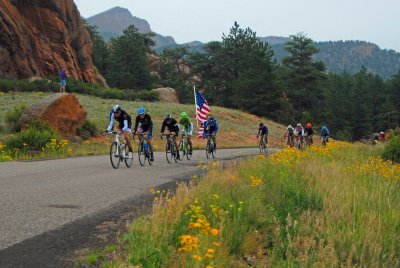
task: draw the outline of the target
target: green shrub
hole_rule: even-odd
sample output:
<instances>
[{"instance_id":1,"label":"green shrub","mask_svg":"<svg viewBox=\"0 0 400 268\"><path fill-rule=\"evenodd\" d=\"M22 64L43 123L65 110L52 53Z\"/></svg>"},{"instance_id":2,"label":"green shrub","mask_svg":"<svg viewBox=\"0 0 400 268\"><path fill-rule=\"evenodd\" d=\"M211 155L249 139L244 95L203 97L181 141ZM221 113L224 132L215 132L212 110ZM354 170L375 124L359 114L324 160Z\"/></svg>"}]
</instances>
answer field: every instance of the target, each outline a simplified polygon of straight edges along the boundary
<instances>
[{"instance_id":1,"label":"green shrub","mask_svg":"<svg viewBox=\"0 0 400 268\"><path fill-rule=\"evenodd\" d=\"M5 142L6 146L12 150L14 154L20 153L27 154L37 154L41 152L48 142L49 143L52 139L60 138L50 127L47 123L43 123L39 121L33 121L27 129L20 132L8 138Z\"/></svg>"},{"instance_id":2,"label":"green shrub","mask_svg":"<svg viewBox=\"0 0 400 268\"><path fill-rule=\"evenodd\" d=\"M77 128L77 134L85 140L87 140L91 137L95 136L99 134L99 131L95 123L89 120L86 120L83 126L79 128Z\"/></svg>"},{"instance_id":3,"label":"green shrub","mask_svg":"<svg viewBox=\"0 0 400 268\"><path fill-rule=\"evenodd\" d=\"M17 132L21 130L21 128L19 124L19 120L22 114L25 110L26 109L26 105L25 104L21 104L21 105L15 107L11 110L8 111L5 115L5 122L7 123L9 131L13 132Z\"/></svg>"},{"instance_id":4,"label":"green shrub","mask_svg":"<svg viewBox=\"0 0 400 268\"><path fill-rule=\"evenodd\" d=\"M351 132L346 129L347 130L341 130L336 133L336 138L341 141L350 141L352 140L352 136Z\"/></svg>"},{"instance_id":5,"label":"green shrub","mask_svg":"<svg viewBox=\"0 0 400 268\"><path fill-rule=\"evenodd\" d=\"M400 163L400 136L394 136L390 138L385 146L383 154L383 158L390 160L394 162Z\"/></svg>"}]
</instances>

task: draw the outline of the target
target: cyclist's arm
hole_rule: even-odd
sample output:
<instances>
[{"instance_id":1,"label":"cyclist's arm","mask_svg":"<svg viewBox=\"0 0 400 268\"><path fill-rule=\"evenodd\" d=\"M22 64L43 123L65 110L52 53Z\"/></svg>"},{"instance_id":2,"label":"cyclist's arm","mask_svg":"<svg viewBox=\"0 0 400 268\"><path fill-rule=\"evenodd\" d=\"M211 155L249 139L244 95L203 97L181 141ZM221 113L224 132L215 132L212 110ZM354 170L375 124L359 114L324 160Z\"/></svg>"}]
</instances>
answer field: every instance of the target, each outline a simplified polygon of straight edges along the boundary
<instances>
[{"instance_id":1,"label":"cyclist's arm","mask_svg":"<svg viewBox=\"0 0 400 268\"><path fill-rule=\"evenodd\" d=\"M128 126L128 120L126 119L122 122L124 122L124 128L123 126L122 131L126 131L129 127Z\"/></svg>"},{"instance_id":2,"label":"cyclist's arm","mask_svg":"<svg viewBox=\"0 0 400 268\"><path fill-rule=\"evenodd\" d=\"M217 120L216 122L215 129L215 135L217 135L219 129L219 125Z\"/></svg>"},{"instance_id":3,"label":"cyclist's arm","mask_svg":"<svg viewBox=\"0 0 400 268\"><path fill-rule=\"evenodd\" d=\"M166 126L165 120L164 122L163 120L162 126L160 132L160 133L164 133Z\"/></svg>"},{"instance_id":4,"label":"cyclist's arm","mask_svg":"<svg viewBox=\"0 0 400 268\"><path fill-rule=\"evenodd\" d=\"M114 124L114 115L112 112L110 115L110 123L108 127L107 126L107 131L109 131L113 128Z\"/></svg>"},{"instance_id":5,"label":"cyclist's arm","mask_svg":"<svg viewBox=\"0 0 400 268\"><path fill-rule=\"evenodd\" d=\"M139 123L139 117L137 116L136 118L134 130L134 133L136 133Z\"/></svg>"}]
</instances>

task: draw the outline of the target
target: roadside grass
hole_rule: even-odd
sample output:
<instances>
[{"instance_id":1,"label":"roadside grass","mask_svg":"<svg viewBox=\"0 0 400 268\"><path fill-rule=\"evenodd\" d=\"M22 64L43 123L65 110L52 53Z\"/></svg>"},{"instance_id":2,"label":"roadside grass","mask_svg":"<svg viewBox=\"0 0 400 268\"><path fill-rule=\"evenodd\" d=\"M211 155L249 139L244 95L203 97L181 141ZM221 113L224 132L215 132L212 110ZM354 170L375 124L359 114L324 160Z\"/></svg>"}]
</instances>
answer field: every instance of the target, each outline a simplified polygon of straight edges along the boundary
<instances>
[{"instance_id":1,"label":"roadside grass","mask_svg":"<svg viewBox=\"0 0 400 268\"><path fill-rule=\"evenodd\" d=\"M224 148L257 146L258 142L256 138L258 124L261 120L268 125L270 132L270 146L280 146L285 128L281 125L266 119L261 119L256 116L252 115L236 110L212 106L212 110L219 122L220 126L219 136L217 140L218 148ZM127 101L108 99L102 99L98 97L76 94L81 104L88 112L87 119L94 124L101 133L108 126L109 120L109 113L112 106L119 104L132 116L133 126L136 115L136 111L138 107L143 106L152 117L154 124L154 133L156 134L160 132L162 120L166 114L172 114L176 119L185 110L191 118L195 118L195 109L194 105L168 103L155 102ZM34 103L50 95L51 93L36 92L32 93L24 92L12 92L8 93L2 93L0 97L0 145L5 139L12 134L7 132L7 127L5 121L5 116L7 112L17 107L24 105L28 107ZM69 143L70 153L61 155L60 157L91 155L108 153L110 141L104 136L92 137L87 143L80 139L72 139ZM205 140L196 138L197 132L194 131L193 143L195 149L203 149L205 146ZM160 151L164 150L165 142L155 135L154 142L154 146L155 150ZM136 152L137 144L137 140L132 143ZM0 161L11 160L6 157L0 158ZM19 159L31 157L20 155ZM50 157L43 155L43 158Z\"/></svg>"},{"instance_id":2,"label":"roadside grass","mask_svg":"<svg viewBox=\"0 0 400 268\"><path fill-rule=\"evenodd\" d=\"M122 251L106 254L101 267L245 267L249 266L262 267L342 267L399 267L400 260L400 165L385 161L378 157L380 151L365 145L352 145L340 142L330 142L327 148L315 147L303 151L284 149L267 158L262 155L223 167L217 162L202 164L198 167L208 172L203 178L193 177L189 184L180 184L175 194L151 190L155 196L152 214L134 221L125 234L120 237L118 246Z\"/></svg>"}]
</instances>

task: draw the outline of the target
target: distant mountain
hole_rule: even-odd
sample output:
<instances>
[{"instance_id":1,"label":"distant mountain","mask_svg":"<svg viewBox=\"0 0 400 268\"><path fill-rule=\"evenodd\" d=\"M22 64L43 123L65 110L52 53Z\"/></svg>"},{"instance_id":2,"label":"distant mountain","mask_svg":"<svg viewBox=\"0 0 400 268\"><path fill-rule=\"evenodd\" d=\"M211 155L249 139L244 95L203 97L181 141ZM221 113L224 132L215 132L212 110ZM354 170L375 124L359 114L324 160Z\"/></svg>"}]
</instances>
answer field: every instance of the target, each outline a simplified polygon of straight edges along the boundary
<instances>
[{"instance_id":1,"label":"distant mountain","mask_svg":"<svg viewBox=\"0 0 400 268\"><path fill-rule=\"evenodd\" d=\"M346 72L350 74L358 72L363 65L369 72L380 75L383 79L389 79L393 75L400 71L400 53L393 50L380 49L376 44L364 41L329 41L325 42L314 42L315 46L320 50L315 56L315 60L322 60L325 64L328 71L341 74L340 73ZM284 49L285 42L276 43L270 44L274 52L276 58L280 63L287 53ZM259 38L264 41L266 38Z\"/></svg>"},{"instance_id":2,"label":"distant mountain","mask_svg":"<svg viewBox=\"0 0 400 268\"><path fill-rule=\"evenodd\" d=\"M88 23L93 26L98 26L99 32L106 41L109 41L112 37L116 37L122 35L124 29L133 24L142 33L147 33L152 32L151 28L149 24L146 20L133 16L129 10L124 8L116 7L91 17L87 19ZM153 39L156 43L156 47L176 45L175 40L170 36L163 36L159 34L155 33Z\"/></svg>"},{"instance_id":3,"label":"distant mountain","mask_svg":"<svg viewBox=\"0 0 400 268\"><path fill-rule=\"evenodd\" d=\"M393 50L380 49L376 44L363 41L328 41L326 42L315 42L316 47L320 50L315 59L323 61L330 72L339 73L345 72L352 74L358 72L363 65L371 73L378 74L385 79L389 79L394 74L400 71L400 53ZM126 27L133 24L143 33L152 32L150 25L146 20L134 17L128 9L116 7L87 19L90 24L98 26L100 33L105 40L121 35ZM185 46L191 51L202 51L204 44L198 41L195 41L183 44L177 44L172 36L157 35L152 39L157 43L154 48L157 53L161 53L166 48L174 48L180 46ZM284 44L290 40L290 37L268 36L266 37L259 37L261 41L268 42L274 51L275 57L279 63L288 54L284 49Z\"/></svg>"}]
</instances>

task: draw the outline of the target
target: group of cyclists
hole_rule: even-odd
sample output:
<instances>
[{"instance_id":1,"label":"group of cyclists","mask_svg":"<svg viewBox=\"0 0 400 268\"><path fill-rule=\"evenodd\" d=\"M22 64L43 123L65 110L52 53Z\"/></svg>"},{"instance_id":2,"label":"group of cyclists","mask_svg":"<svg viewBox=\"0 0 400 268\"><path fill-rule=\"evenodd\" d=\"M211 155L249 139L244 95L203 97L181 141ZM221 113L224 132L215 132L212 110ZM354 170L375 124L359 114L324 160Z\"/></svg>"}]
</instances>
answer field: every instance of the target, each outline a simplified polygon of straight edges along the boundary
<instances>
[{"instance_id":1,"label":"group of cyclists","mask_svg":"<svg viewBox=\"0 0 400 268\"><path fill-rule=\"evenodd\" d=\"M137 109L137 114L134 128L132 134L132 118L127 112L122 109L120 105L114 105L109 116L110 121L105 133L109 133L114 127L114 123L118 121L117 131L123 132L126 143L129 147L128 158L133 158L133 151L132 144L130 139L131 135L145 135L150 151L150 161L154 161L154 155L152 139L153 139L153 122L151 117L142 106ZM166 115L162 123L160 134L161 140L164 134L173 135L174 143L176 147L177 159L180 159L178 143L179 132L181 131L186 137L189 148L188 154L192 155L193 147L191 138L193 131L193 125L187 113L183 111L180 115L179 121L173 118L171 114ZM207 115L207 120L202 123L203 124L204 132L203 137L206 138L209 136L211 137L216 145L216 136L218 132L218 123L214 116L210 114Z\"/></svg>"},{"instance_id":2,"label":"group of cyclists","mask_svg":"<svg viewBox=\"0 0 400 268\"><path fill-rule=\"evenodd\" d=\"M296 144L299 144L298 148L304 145L312 145L313 143L313 137L315 133L315 132L312 127L312 123L307 123L305 128L303 127L301 123L297 123L296 127L292 127L292 125L289 125L286 130L284 137L284 139L287 139L287 145L291 147L292 147ZM324 124L321 129L319 135L321 138L323 143L329 141L329 137L330 133L329 130L325 124Z\"/></svg>"},{"instance_id":3,"label":"group of cyclists","mask_svg":"<svg viewBox=\"0 0 400 268\"><path fill-rule=\"evenodd\" d=\"M132 118L126 111L122 109L120 105L114 105L109 116L110 122L105 132L108 133L114 128L114 123L118 122L117 130L123 132L126 143L129 147L128 158L133 158L133 150L131 140L131 135L145 135L150 151L150 161L154 161L153 141L153 129L154 125L151 117L142 106L138 108L134 127L132 132ZM178 140L180 130L185 137L189 146L188 154L192 156L193 148L192 138L193 130L193 125L187 113L182 111L178 120L174 119L171 114L167 114L164 119L159 133L161 138L165 135L172 135L174 143L177 149L176 154L177 159L180 159ZM287 141L288 146L293 147L298 144L300 146L313 144L313 137L315 132L312 127L312 123L307 123L305 129L300 122L294 128L290 124L286 130L284 137ZM212 114L207 114L207 120L202 123L204 131L203 138L208 138L212 139L214 146L216 150L216 138L219 128L218 122ZM259 125L257 137L264 145L268 144L268 137L269 129L262 121ZM323 125L319 134L323 142L327 142L329 138L329 131L326 125Z\"/></svg>"}]
</instances>

